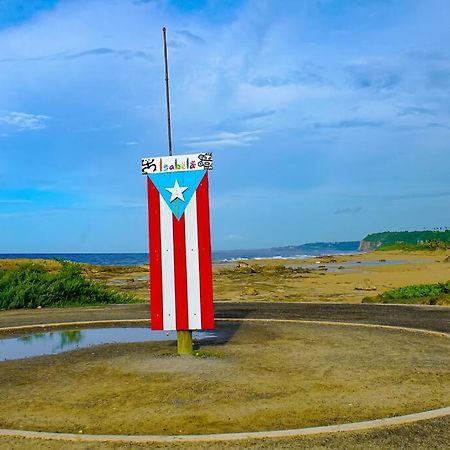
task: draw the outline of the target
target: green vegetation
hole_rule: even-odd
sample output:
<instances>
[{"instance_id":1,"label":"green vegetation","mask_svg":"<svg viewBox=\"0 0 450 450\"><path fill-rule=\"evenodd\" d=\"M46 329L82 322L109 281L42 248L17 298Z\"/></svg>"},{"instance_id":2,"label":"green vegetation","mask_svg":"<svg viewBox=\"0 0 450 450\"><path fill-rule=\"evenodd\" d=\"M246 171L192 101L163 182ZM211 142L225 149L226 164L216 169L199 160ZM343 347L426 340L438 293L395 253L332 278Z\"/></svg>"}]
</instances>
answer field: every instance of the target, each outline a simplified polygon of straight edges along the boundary
<instances>
[{"instance_id":1,"label":"green vegetation","mask_svg":"<svg viewBox=\"0 0 450 450\"><path fill-rule=\"evenodd\" d=\"M423 304L428 304L433 305L437 304L442 305L450 304L450 281L442 283L415 285L407 286L395 289L389 290L375 297L368 297L363 299L363 303L400 303Z\"/></svg>"},{"instance_id":2,"label":"green vegetation","mask_svg":"<svg viewBox=\"0 0 450 450\"><path fill-rule=\"evenodd\" d=\"M366 250L408 250L412 251L417 250L427 250L450 249L450 229L443 231L418 231L386 232L370 234L363 239L361 243L361 249Z\"/></svg>"},{"instance_id":3,"label":"green vegetation","mask_svg":"<svg viewBox=\"0 0 450 450\"><path fill-rule=\"evenodd\" d=\"M82 269L82 273L86 275L90 278L99 277L107 277L111 275L117 274L121 275L131 273L148 271L148 265L132 266L120 266L98 265L82 263L77 263ZM36 264L45 268L51 271L59 270L63 260L57 259L24 259L0 259L0 270L4 269L7 270L15 269L17 266L25 264Z\"/></svg>"},{"instance_id":4,"label":"green vegetation","mask_svg":"<svg viewBox=\"0 0 450 450\"><path fill-rule=\"evenodd\" d=\"M55 307L120 303L131 303L137 300L132 296L117 292L101 283L86 279L82 273L82 267L78 264L62 261L57 269L51 269L41 264L29 263L19 264L8 270L0 269L0 309L30 308L45 307Z\"/></svg>"},{"instance_id":5,"label":"green vegetation","mask_svg":"<svg viewBox=\"0 0 450 450\"><path fill-rule=\"evenodd\" d=\"M392 251L396 250L409 251L415 251L438 250L450 250L450 242L433 240L434 241L425 241L421 243L417 244L401 243L388 244L384 244L375 250L377 251Z\"/></svg>"}]
</instances>

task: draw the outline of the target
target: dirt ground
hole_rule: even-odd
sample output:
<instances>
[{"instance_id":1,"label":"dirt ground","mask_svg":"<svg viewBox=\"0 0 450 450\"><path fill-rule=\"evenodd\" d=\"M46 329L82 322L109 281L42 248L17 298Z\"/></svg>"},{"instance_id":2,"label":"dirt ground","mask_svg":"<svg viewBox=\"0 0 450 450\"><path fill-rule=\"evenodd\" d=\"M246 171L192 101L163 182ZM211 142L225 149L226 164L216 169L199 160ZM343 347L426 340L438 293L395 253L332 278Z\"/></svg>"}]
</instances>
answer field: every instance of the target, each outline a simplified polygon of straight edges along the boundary
<instances>
[{"instance_id":1,"label":"dirt ground","mask_svg":"<svg viewBox=\"0 0 450 450\"><path fill-rule=\"evenodd\" d=\"M290 450L294 449L317 450L331 449L374 450L431 450L448 450L448 443L450 439L450 417L425 421L410 425L396 426L374 431L342 433L296 438L247 440L232 442L206 443L158 444L90 443L60 442L48 440L31 440L19 438L0 438L0 450L124 450L141 449L164 450L232 450L248 449L253 450Z\"/></svg>"},{"instance_id":2,"label":"dirt ground","mask_svg":"<svg viewBox=\"0 0 450 450\"><path fill-rule=\"evenodd\" d=\"M54 355L0 363L0 427L76 433L109 434L180 434L249 431L292 428L349 422L410 413L450 405L450 342L447 338L419 333L329 325L253 323L221 325L234 327L232 336L221 344L201 346L203 357L176 357L172 343L151 343L108 345Z\"/></svg>"},{"instance_id":3,"label":"dirt ground","mask_svg":"<svg viewBox=\"0 0 450 450\"><path fill-rule=\"evenodd\" d=\"M0 428L10 427L90 433L106 418L104 431L150 433L159 427L161 433L189 433L190 427L202 425L206 431L219 430L284 428L349 421L412 412L450 404L450 355L447 339L404 332L331 326L297 325L274 329L266 324L244 325L223 345L202 347L206 357L194 359L181 367L170 344L146 344L114 345L68 353L55 358L50 356L0 363ZM227 301L216 305L216 317L277 318L355 322L394 325L450 332L450 308L360 304L362 298L404 285L447 281L450 277L449 252L374 252L360 255L289 261L272 260L214 265L215 299ZM450 421L449 417L369 432L341 433L302 438L252 440L226 443L152 444L73 443L0 437L0 449L120 449L143 448L168 449L316 449L329 448L362 449L447 449L450 438ZM148 306L143 304L85 308L73 308L0 312L0 327L25 324L87 320L148 318ZM117 289L135 293L144 301L148 300L147 267L103 270L93 267L87 275L107 282ZM308 267L312 262L319 270L280 270L279 265L288 263ZM404 261L394 265L379 265L379 259ZM170 414L170 430L161 417ZM262 355L261 342L267 343L269 350ZM218 411L210 406L218 403L225 406ZM136 413L126 414L131 407Z\"/></svg>"}]
</instances>

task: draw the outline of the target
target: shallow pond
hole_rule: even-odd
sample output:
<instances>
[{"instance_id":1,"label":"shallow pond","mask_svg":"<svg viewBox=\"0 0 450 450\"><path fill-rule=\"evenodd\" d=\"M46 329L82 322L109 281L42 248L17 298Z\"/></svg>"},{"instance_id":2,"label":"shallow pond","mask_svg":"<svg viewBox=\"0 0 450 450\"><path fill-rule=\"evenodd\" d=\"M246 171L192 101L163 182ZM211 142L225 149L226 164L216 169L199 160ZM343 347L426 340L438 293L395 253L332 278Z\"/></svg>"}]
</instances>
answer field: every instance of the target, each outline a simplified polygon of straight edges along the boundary
<instances>
[{"instance_id":1,"label":"shallow pond","mask_svg":"<svg viewBox=\"0 0 450 450\"><path fill-rule=\"evenodd\" d=\"M105 328L74 330L66 330L47 332L39 332L25 336L0 339L0 361L17 359L50 354L54 354L77 349L91 347L96 345L116 343L131 343L151 341L159 341L176 340L176 331L155 331L151 330L147 327L127 327L123 328ZM217 337L218 333L214 331L193 332L193 338L197 341Z\"/></svg>"},{"instance_id":2,"label":"shallow pond","mask_svg":"<svg viewBox=\"0 0 450 450\"><path fill-rule=\"evenodd\" d=\"M362 260L333 263L320 262L301 264L289 264L285 266L289 268L320 269L324 270L325 269L329 272L361 272L363 267L384 266L408 264L420 264L433 262L429 260L403 260Z\"/></svg>"}]
</instances>

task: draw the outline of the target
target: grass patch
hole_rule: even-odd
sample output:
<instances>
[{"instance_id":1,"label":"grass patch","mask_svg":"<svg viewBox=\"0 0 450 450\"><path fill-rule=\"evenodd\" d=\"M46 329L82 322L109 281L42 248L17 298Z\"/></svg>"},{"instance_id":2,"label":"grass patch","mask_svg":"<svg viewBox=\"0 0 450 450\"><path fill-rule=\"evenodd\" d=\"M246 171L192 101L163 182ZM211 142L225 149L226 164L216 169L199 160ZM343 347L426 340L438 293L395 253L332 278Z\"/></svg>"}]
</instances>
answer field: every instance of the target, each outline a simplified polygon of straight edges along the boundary
<instances>
[{"instance_id":1,"label":"grass patch","mask_svg":"<svg viewBox=\"0 0 450 450\"><path fill-rule=\"evenodd\" d=\"M83 263L72 263L77 264L82 268L82 273L90 277L103 276L108 277L112 275L120 275L141 272L148 272L148 265L134 265L130 266L110 265L98 265ZM55 258L53 259L32 259L20 258L18 259L0 259L0 270L9 270L16 269L18 266L26 264L33 264L41 266L51 271L59 270L64 259Z\"/></svg>"},{"instance_id":2,"label":"grass patch","mask_svg":"<svg viewBox=\"0 0 450 450\"><path fill-rule=\"evenodd\" d=\"M450 281L448 281L443 283L412 285L386 291L386 292L374 297L367 297L363 299L362 303L391 303L414 304L446 305L450 304Z\"/></svg>"},{"instance_id":3,"label":"grass patch","mask_svg":"<svg viewBox=\"0 0 450 450\"><path fill-rule=\"evenodd\" d=\"M26 264L35 264L41 266L50 271L59 270L61 265L61 260L55 259L31 259L21 258L15 259L0 259L0 271L5 270L12 270L17 269L18 266Z\"/></svg>"},{"instance_id":4,"label":"grass patch","mask_svg":"<svg viewBox=\"0 0 450 450\"><path fill-rule=\"evenodd\" d=\"M117 292L103 284L84 277L81 265L60 260L59 267L55 266L49 267L45 265L33 263L18 264L9 270L0 269L0 309L32 308L43 307L55 307L108 304L119 303L133 303L137 301L133 296Z\"/></svg>"}]
</instances>

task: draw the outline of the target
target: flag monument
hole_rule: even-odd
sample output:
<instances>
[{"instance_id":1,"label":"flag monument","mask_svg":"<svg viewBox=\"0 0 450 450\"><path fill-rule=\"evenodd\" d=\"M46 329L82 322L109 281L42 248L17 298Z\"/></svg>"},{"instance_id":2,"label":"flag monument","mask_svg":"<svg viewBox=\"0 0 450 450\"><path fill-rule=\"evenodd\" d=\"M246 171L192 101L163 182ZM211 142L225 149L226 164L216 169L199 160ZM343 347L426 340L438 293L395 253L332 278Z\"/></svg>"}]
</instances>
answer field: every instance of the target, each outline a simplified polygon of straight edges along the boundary
<instances>
[{"instance_id":1,"label":"flag monument","mask_svg":"<svg viewBox=\"0 0 450 450\"><path fill-rule=\"evenodd\" d=\"M211 250L208 173L213 167L213 158L211 153L204 153L174 156L172 147L167 39L165 26L163 32L168 141L168 156L162 156L143 158L141 170L147 179L149 239L150 285L150 316L152 330L177 330L178 354L191 354L193 350L192 341L192 330L214 329L214 319Z\"/></svg>"},{"instance_id":2,"label":"flag monument","mask_svg":"<svg viewBox=\"0 0 450 450\"><path fill-rule=\"evenodd\" d=\"M214 164L210 152L191 155L184 155L143 158L142 163L142 172L147 178L149 234L151 329L156 330L176 330L178 334L178 353L192 353L191 330L213 329L214 323L211 249L209 208L208 175Z\"/></svg>"}]
</instances>

